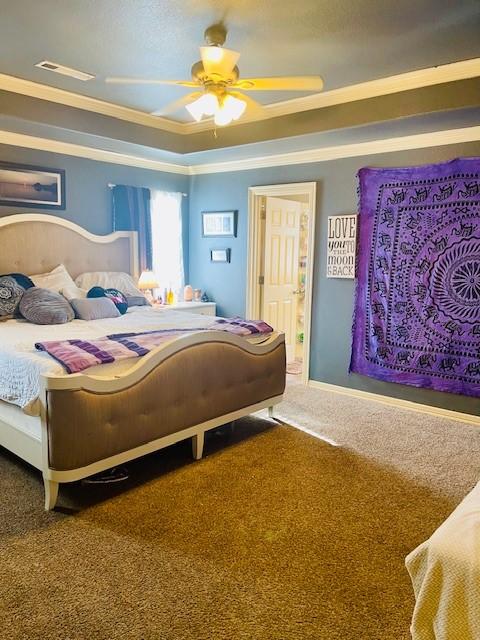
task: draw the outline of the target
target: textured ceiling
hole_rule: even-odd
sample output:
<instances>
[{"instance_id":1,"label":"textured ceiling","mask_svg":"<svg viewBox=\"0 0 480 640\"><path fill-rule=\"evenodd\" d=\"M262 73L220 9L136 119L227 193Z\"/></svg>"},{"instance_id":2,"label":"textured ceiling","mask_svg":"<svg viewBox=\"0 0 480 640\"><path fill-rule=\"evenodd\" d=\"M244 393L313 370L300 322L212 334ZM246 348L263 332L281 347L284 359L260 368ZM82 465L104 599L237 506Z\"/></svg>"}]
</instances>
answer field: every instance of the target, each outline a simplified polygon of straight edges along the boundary
<instances>
[{"instance_id":1,"label":"textured ceiling","mask_svg":"<svg viewBox=\"0 0 480 640\"><path fill-rule=\"evenodd\" d=\"M337 0L333 2L310 0L291 2L279 0L56 0L0 0L0 72L152 112L187 91L177 87L124 87L105 85L102 79L108 75L148 76L170 79L189 78L190 66L197 58L205 27L223 17L229 27L228 46L242 53L239 64L242 76L322 74L327 90L395 74L480 56L480 2L476 0ZM98 75L94 81L85 83L34 68L34 63L47 59ZM294 92L254 94L265 102L273 102L303 95Z\"/></svg>"}]
</instances>

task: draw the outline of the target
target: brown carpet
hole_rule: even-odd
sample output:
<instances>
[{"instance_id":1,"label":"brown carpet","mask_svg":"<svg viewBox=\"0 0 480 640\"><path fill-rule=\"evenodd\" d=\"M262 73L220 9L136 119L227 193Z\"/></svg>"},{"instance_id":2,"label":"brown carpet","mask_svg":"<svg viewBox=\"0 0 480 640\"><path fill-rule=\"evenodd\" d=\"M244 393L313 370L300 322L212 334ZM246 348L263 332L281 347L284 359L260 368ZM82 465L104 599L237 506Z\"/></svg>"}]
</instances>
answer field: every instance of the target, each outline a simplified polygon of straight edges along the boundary
<instances>
[{"instance_id":1,"label":"brown carpet","mask_svg":"<svg viewBox=\"0 0 480 640\"><path fill-rule=\"evenodd\" d=\"M467 447L478 462L479 432L458 423L448 423L419 438L427 464L438 459L443 469L444 442L453 443L449 475L432 470L432 486L407 470L423 457L416 451L414 433L410 432L411 446L405 448L405 424L388 425L388 437L373 436L373 425L365 432L372 454L348 442L362 441L359 423L343 421L329 432L343 446L335 446L293 428L254 418L239 420L233 434L226 428L208 437L205 459L193 464L188 443L181 443L128 466L132 477L125 483L108 487L68 485L60 491L61 512L42 513L42 489L39 474L3 450L0 454L0 633L1 639L139 640L306 640L406 640L413 601L409 581L403 566L403 557L439 525L473 482ZM393 436L399 443L399 457L413 456L411 464L392 465ZM385 406L376 426L377 433L385 427Z\"/></svg>"}]
</instances>

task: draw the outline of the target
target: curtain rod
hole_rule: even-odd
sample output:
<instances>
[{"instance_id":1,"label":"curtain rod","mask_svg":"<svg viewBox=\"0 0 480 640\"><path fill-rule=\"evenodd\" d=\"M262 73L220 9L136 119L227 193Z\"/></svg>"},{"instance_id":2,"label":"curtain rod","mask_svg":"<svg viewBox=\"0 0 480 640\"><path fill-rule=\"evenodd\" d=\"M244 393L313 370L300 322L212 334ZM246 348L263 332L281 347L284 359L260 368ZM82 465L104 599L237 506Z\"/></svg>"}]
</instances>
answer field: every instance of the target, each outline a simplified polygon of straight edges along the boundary
<instances>
[{"instance_id":1,"label":"curtain rod","mask_svg":"<svg viewBox=\"0 0 480 640\"><path fill-rule=\"evenodd\" d=\"M108 183L108 185L106 185L110 188L113 188L117 186L115 183ZM182 193L180 194L184 197L188 197L188 194L186 193ZM148 187L144 187L142 188L146 188ZM148 189L150 189L149 186Z\"/></svg>"}]
</instances>

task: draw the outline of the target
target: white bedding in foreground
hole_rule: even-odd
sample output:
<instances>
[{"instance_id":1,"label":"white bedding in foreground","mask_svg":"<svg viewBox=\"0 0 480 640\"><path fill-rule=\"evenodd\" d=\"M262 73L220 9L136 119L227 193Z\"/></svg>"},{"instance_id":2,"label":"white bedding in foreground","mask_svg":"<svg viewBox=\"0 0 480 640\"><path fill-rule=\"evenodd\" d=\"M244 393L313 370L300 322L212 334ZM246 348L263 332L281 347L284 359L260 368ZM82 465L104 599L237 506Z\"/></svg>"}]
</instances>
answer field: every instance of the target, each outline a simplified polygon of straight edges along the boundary
<instances>
[{"instance_id":1,"label":"white bedding in foreground","mask_svg":"<svg viewBox=\"0 0 480 640\"><path fill-rule=\"evenodd\" d=\"M406 557L406 565L412 580L416 601L411 630L413 640L480 640L480 484L479 482L449 517L435 532L430 538Z\"/></svg>"},{"instance_id":2,"label":"white bedding in foreground","mask_svg":"<svg viewBox=\"0 0 480 640\"><path fill-rule=\"evenodd\" d=\"M156 329L183 328L199 329L208 327L215 321L215 317L149 307L133 307L123 317L89 321L76 320L62 325L43 326L15 320L0 323L0 400L20 406L27 415L38 415L39 410L38 403L39 387L41 374L66 375L62 366L46 353L37 351L34 346L35 342L64 339L93 339L114 333L147 331ZM89 368L86 373L103 376L108 376L125 371L136 362L137 357L113 363Z\"/></svg>"}]
</instances>

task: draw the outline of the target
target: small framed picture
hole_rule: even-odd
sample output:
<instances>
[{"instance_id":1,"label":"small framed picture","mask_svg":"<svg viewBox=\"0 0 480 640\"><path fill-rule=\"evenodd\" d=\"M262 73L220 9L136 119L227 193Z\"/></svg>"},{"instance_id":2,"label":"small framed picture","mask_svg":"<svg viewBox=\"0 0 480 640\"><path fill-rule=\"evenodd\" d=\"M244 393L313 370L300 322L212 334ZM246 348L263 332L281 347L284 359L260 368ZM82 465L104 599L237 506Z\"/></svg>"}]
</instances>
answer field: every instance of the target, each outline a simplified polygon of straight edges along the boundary
<instances>
[{"instance_id":1,"label":"small framed picture","mask_svg":"<svg viewBox=\"0 0 480 640\"><path fill-rule=\"evenodd\" d=\"M220 211L218 212L202 212L202 233L203 237L236 237L236 225L237 211Z\"/></svg>"},{"instance_id":2,"label":"small framed picture","mask_svg":"<svg viewBox=\"0 0 480 640\"><path fill-rule=\"evenodd\" d=\"M210 252L211 258L211 262L220 263L230 263L231 249L227 248L225 249L212 249Z\"/></svg>"},{"instance_id":3,"label":"small framed picture","mask_svg":"<svg viewBox=\"0 0 480 640\"><path fill-rule=\"evenodd\" d=\"M4 162L0 162L0 206L18 206L42 209L65 209L65 170L47 168L28 165L23 165Z\"/></svg>"}]
</instances>

